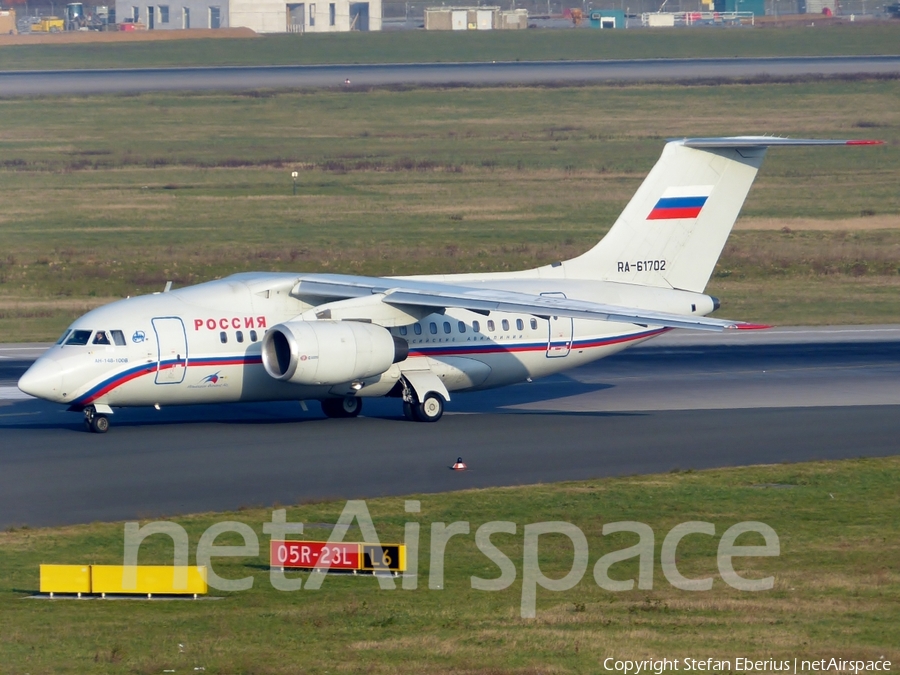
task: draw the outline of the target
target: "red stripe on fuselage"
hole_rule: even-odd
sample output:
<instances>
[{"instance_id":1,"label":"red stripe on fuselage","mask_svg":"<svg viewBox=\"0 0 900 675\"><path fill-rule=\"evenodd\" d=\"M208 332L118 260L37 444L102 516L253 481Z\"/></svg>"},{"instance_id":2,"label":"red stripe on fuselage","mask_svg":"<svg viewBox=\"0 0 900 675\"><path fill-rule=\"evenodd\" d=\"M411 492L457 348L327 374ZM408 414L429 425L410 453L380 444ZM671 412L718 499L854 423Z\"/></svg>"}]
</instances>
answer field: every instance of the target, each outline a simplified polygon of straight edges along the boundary
<instances>
[{"instance_id":1,"label":"red stripe on fuselage","mask_svg":"<svg viewBox=\"0 0 900 675\"><path fill-rule=\"evenodd\" d=\"M119 379L112 382L80 403L84 404L88 404L109 392L137 378L147 374L157 372L156 365L148 367L142 371L133 372Z\"/></svg>"}]
</instances>

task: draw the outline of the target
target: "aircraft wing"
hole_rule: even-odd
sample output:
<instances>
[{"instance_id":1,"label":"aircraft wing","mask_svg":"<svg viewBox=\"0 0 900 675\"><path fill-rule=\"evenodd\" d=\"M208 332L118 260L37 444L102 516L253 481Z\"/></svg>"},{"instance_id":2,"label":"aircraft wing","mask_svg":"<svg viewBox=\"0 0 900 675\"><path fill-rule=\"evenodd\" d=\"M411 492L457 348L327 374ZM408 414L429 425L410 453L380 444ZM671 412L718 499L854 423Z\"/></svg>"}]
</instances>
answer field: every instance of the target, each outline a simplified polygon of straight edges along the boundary
<instances>
[{"instance_id":1,"label":"aircraft wing","mask_svg":"<svg viewBox=\"0 0 900 675\"><path fill-rule=\"evenodd\" d=\"M379 294L383 303L394 305L424 307L439 311L446 308L460 308L482 313L493 311L508 312L522 312L542 317L555 316L628 323L646 326L716 331L752 326L740 322L689 315L681 315L630 307L610 305L561 297L537 295L519 292L424 281L340 275L311 275L300 278L290 294L296 297L310 297L326 299L347 299Z\"/></svg>"}]
</instances>

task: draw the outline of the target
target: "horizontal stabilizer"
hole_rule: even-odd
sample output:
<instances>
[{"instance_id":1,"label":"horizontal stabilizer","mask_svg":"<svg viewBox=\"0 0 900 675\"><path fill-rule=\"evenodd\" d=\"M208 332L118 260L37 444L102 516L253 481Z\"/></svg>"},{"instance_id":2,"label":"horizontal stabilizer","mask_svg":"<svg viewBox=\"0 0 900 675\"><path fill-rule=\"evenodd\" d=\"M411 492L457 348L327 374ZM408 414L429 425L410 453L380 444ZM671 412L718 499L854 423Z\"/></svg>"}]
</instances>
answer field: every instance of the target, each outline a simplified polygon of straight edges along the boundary
<instances>
[{"instance_id":1,"label":"horizontal stabilizer","mask_svg":"<svg viewBox=\"0 0 900 675\"><path fill-rule=\"evenodd\" d=\"M876 140L846 140L824 139L796 139L779 137L757 136L743 136L741 137L722 137L700 138L670 139L670 142L677 142L686 147L710 149L719 148L757 148L787 146L835 146L858 145L881 145L884 141Z\"/></svg>"}]
</instances>

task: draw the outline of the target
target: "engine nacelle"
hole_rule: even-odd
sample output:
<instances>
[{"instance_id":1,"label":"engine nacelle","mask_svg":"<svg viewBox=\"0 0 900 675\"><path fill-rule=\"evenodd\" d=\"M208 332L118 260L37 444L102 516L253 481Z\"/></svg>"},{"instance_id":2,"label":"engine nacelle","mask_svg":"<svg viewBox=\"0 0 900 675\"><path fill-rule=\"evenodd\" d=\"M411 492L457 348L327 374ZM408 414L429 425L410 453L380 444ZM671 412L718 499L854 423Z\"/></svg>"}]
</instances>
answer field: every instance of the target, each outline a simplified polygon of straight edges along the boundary
<instances>
[{"instance_id":1,"label":"engine nacelle","mask_svg":"<svg viewBox=\"0 0 900 675\"><path fill-rule=\"evenodd\" d=\"M267 373L275 379L304 385L334 385L378 375L388 370L392 364L404 360L408 354L408 343L381 326L355 321L294 321L276 325L267 332L262 341L262 360Z\"/></svg>"}]
</instances>

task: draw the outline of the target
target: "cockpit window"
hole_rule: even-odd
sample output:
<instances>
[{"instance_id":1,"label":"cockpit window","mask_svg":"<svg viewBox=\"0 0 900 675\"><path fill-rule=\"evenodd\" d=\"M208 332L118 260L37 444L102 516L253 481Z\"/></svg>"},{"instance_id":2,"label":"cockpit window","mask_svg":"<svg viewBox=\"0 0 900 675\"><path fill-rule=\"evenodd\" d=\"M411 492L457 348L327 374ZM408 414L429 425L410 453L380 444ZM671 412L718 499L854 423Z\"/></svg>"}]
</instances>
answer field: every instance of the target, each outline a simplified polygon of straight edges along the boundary
<instances>
[{"instance_id":1,"label":"cockpit window","mask_svg":"<svg viewBox=\"0 0 900 675\"><path fill-rule=\"evenodd\" d=\"M110 333L116 346L125 346L126 343L123 331L119 330L111 330Z\"/></svg>"},{"instance_id":2,"label":"cockpit window","mask_svg":"<svg viewBox=\"0 0 900 675\"><path fill-rule=\"evenodd\" d=\"M67 345L82 346L87 344L92 333L92 330L74 330L68 338L65 343Z\"/></svg>"},{"instance_id":3,"label":"cockpit window","mask_svg":"<svg viewBox=\"0 0 900 675\"><path fill-rule=\"evenodd\" d=\"M93 340L93 344L98 345L111 345L108 335L105 331L97 331Z\"/></svg>"},{"instance_id":4,"label":"cockpit window","mask_svg":"<svg viewBox=\"0 0 900 675\"><path fill-rule=\"evenodd\" d=\"M57 341L56 344L59 345L63 344L66 339L72 331L70 330L72 329L67 329Z\"/></svg>"}]
</instances>

